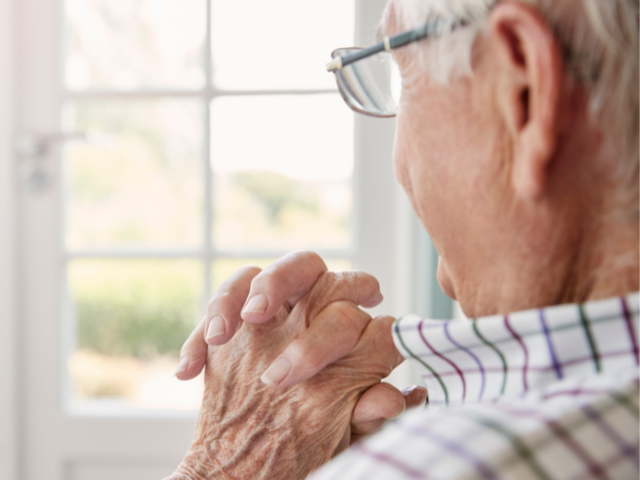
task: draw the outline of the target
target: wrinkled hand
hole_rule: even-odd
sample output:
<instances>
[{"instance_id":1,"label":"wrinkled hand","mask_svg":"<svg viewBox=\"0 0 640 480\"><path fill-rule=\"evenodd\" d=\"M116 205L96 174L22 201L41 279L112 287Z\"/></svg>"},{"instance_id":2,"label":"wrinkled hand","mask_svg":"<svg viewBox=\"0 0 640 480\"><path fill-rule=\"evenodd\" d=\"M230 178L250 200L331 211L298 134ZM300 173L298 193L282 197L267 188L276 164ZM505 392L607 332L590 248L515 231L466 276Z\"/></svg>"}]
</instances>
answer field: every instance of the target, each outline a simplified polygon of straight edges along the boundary
<instances>
[{"instance_id":1,"label":"wrinkled hand","mask_svg":"<svg viewBox=\"0 0 640 480\"><path fill-rule=\"evenodd\" d=\"M318 312L335 302L347 301L363 307L374 307L383 300L377 280L370 275L359 272L330 273L320 257L312 252L295 252L282 258L262 271L255 267L247 269L245 278L250 278L250 288L227 282L225 288L217 291L209 303L207 313L182 348L180 366L176 375L180 380L188 380L198 375L205 364L208 345L223 345L229 341L243 322L260 324L273 317L281 307L291 310L314 288ZM291 364L291 370L277 385L285 387L310 378L327 365L347 354L359 339L367 324L336 312L336 316L316 323L298 339L285 347L279 358L286 358ZM412 386L400 391L387 383L378 383L364 394L353 411L351 428L353 441L374 431L386 420L398 415L408 408L424 403L428 392L422 387Z\"/></svg>"},{"instance_id":2,"label":"wrinkled hand","mask_svg":"<svg viewBox=\"0 0 640 480\"><path fill-rule=\"evenodd\" d=\"M271 319L257 323L242 323L226 345L208 348L205 375L205 393L194 441L188 453L171 480L232 479L301 479L348 445L351 437L350 418L357 401L371 386L376 385L403 361L389 333L394 319L388 316L373 319L350 301L322 302L324 288L312 289L297 302L291 311L282 305ZM355 342L344 343L348 352L310 378L285 388L273 388L260 381L259 377L281 354L287 345L303 345L311 332L336 319L350 322L331 334L338 344L343 344L346 338L352 338L351 329L358 332ZM219 289L218 298L236 299L247 295L256 272L249 268L239 270Z\"/></svg>"}]
</instances>

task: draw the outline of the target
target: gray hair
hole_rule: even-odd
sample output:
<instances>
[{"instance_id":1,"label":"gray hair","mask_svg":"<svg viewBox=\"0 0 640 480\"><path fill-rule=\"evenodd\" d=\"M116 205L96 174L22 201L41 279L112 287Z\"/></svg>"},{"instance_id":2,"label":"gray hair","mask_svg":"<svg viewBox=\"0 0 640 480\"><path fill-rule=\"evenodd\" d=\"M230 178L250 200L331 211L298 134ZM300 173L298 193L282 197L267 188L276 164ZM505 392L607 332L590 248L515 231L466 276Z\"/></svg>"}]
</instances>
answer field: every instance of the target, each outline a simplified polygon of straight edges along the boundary
<instances>
[{"instance_id":1,"label":"gray hair","mask_svg":"<svg viewBox=\"0 0 640 480\"><path fill-rule=\"evenodd\" d=\"M588 91L591 114L600 124L616 147L616 152L621 155L614 168L615 178L618 182L620 198L616 199L617 211L638 218L639 168L639 95L638 0L520 0L536 7L551 26L563 49L567 72L572 80L583 83ZM426 68L435 81L446 82L455 77L471 75L471 53L476 38L487 26L488 11L500 0L403 0L392 2L394 21L400 29L412 29L432 20L464 18L470 20L468 27L456 30L431 42L410 45L412 56ZM451 27L441 22L444 31Z\"/></svg>"}]
</instances>

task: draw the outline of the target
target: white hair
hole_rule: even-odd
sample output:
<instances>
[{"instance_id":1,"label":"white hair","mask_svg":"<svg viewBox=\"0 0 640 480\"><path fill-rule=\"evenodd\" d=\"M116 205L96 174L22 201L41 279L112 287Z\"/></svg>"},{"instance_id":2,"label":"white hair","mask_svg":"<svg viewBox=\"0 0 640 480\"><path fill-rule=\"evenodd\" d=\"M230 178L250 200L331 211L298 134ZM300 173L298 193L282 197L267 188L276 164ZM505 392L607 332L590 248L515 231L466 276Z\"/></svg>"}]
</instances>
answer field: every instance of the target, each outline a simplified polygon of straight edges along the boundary
<instances>
[{"instance_id":1,"label":"white hair","mask_svg":"<svg viewBox=\"0 0 640 480\"><path fill-rule=\"evenodd\" d=\"M617 204L626 215L638 219L639 167L639 136L638 9L638 0L520 0L536 7L553 30L564 51L566 69L571 79L585 85L589 94L590 111L617 147L617 152L623 157L616 159L615 174L620 186ZM472 74L471 53L477 35L487 27L489 9L501 0L403 0L391 2L396 25L400 30L416 28L437 18L444 33L452 26L445 21L465 18L469 26L457 29L432 41L409 45L412 55L429 72L430 78L445 83L451 79Z\"/></svg>"}]
</instances>

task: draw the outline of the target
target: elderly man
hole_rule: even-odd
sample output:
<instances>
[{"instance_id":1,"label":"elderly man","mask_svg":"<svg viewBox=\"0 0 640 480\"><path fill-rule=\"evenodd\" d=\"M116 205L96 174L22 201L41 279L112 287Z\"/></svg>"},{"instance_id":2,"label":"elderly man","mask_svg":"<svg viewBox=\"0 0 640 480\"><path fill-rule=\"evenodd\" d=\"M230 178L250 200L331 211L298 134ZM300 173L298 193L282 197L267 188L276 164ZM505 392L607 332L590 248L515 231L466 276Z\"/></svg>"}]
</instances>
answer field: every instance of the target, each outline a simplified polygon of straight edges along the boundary
<instances>
[{"instance_id":1,"label":"elderly man","mask_svg":"<svg viewBox=\"0 0 640 480\"><path fill-rule=\"evenodd\" d=\"M441 255L438 271L439 283L473 320L435 321L409 316L396 321L388 316L372 319L357 306L376 306L382 299L376 280L363 273L328 273L319 257L309 253L291 254L263 271L252 267L238 271L213 295L206 316L183 348L178 378L193 378L206 365L206 391L194 443L172 479L304 478L316 468L313 479L496 478L638 478L638 355L639 267L638 158L638 2L623 0L542 0L485 2L480 0L391 0L382 21L382 43L364 51L338 50L329 66L348 105L360 112L384 117L398 112L394 162L397 175ZM332 460L335 454L407 407L423 403L427 393L419 387L400 392L380 381L404 358L409 358L425 379L429 392L428 408L415 409ZM392 52L402 80L400 101L396 106L390 84L374 74L383 52Z\"/></svg>"}]
</instances>

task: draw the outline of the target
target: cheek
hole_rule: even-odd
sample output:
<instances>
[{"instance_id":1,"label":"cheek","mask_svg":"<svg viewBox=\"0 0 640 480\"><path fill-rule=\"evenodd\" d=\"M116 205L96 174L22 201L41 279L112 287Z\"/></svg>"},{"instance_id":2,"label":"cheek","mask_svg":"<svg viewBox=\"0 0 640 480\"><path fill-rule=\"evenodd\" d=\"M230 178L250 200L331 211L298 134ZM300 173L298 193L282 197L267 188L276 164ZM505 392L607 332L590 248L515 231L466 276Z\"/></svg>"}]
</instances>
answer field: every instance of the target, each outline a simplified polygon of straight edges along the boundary
<instances>
[{"instance_id":1,"label":"cheek","mask_svg":"<svg viewBox=\"0 0 640 480\"><path fill-rule=\"evenodd\" d=\"M437 212L441 212L445 209L447 201L451 196L446 194L449 173L445 155L442 151L441 138L433 132L438 129L429 118L421 115L421 111L426 110L417 108L418 101L405 108L401 108L398 114L393 156L396 177L407 193L413 205L423 224L432 235L437 227Z\"/></svg>"},{"instance_id":2,"label":"cheek","mask_svg":"<svg viewBox=\"0 0 640 480\"><path fill-rule=\"evenodd\" d=\"M410 192L410 186L407 162L408 151L406 138L404 134L404 130L401 125L399 121L397 127L393 145L393 166L396 178L405 191L409 194Z\"/></svg>"}]
</instances>

